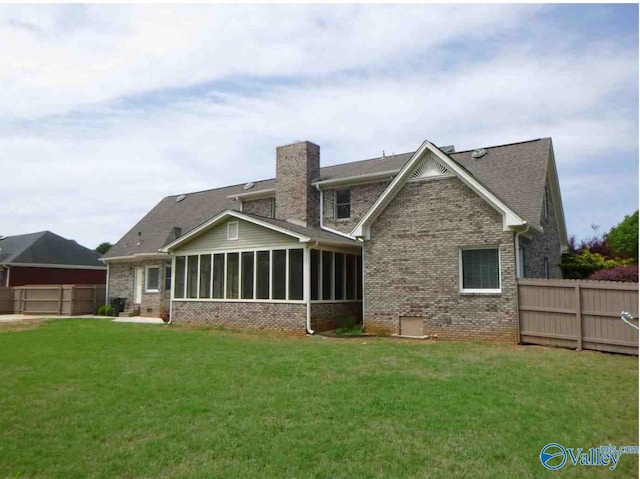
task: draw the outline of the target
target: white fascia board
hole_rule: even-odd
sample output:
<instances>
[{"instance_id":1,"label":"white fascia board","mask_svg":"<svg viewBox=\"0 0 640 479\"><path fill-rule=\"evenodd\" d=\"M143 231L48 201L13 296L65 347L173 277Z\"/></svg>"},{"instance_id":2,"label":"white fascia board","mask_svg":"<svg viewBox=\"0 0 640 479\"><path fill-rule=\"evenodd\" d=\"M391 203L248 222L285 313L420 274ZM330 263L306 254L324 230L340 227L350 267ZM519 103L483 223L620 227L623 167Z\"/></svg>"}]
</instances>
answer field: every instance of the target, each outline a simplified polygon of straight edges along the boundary
<instances>
[{"instance_id":1,"label":"white fascia board","mask_svg":"<svg viewBox=\"0 0 640 479\"><path fill-rule=\"evenodd\" d=\"M249 200L267 198L275 196L276 190L275 188L269 188L271 189L266 189L237 194L227 195L227 198L230 199Z\"/></svg>"},{"instance_id":2,"label":"white fascia board","mask_svg":"<svg viewBox=\"0 0 640 479\"><path fill-rule=\"evenodd\" d=\"M355 237L369 239L369 226L377 217L384 208L388 205L395 195L397 191L402 187L410 172L418 159L421 158L428 146L428 142L425 140L420 147L378 198L365 214L358 224L353 229L350 234Z\"/></svg>"},{"instance_id":3,"label":"white fascia board","mask_svg":"<svg viewBox=\"0 0 640 479\"><path fill-rule=\"evenodd\" d=\"M300 242L309 242L311 238L294 232L257 219L234 210L226 210L210 220L195 228L183 236L166 245L159 250L168 254L177 247L199 235L201 233L215 226L230 217L240 219L281 233L299 239Z\"/></svg>"},{"instance_id":4,"label":"white fascia board","mask_svg":"<svg viewBox=\"0 0 640 479\"><path fill-rule=\"evenodd\" d=\"M406 181L417 162L421 160L425 153L429 151L436 155L450 171L453 171L460 180L488 203L503 215L503 228L508 231L526 226L527 222L519 216L476 180L447 155L443 153L434 145L426 139L383 193L376 201L351 233L352 236L369 239L370 235L369 226L392 200Z\"/></svg>"},{"instance_id":5,"label":"white fascia board","mask_svg":"<svg viewBox=\"0 0 640 479\"><path fill-rule=\"evenodd\" d=\"M57 264L29 263L8 263L4 266L15 267L35 267L44 268L67 269L73 269L94 270L98 270L105 271L107 268L107 266L93 266L79 265Z\"/></svg>"},{"instance_id":6,"label":"white fascia board","mask_svg":"<svg viewBox=\"0 0 640 479\"><path fill-rule=\"evenodd\" d=\"M113 262L133 262L141 260L152 259L165 259L169 255L158 252L156 253L140 253L132 255L126 256L111 257L98 259L106 263Z\"/></svg>"},{"instance_id":7,"label":"white fascia board","mask_svg":"<svg viewBox=\"0 0 640 479\"><path fill-rule=\"evenodd\" d=\"M402 170L396 169L380 172L332 179L319 181L310 183L312 186L323 189L330 189L339 186L355 185L371 183L381 181L387 178L391 178L397 174Z\"/></svg>"}]
</instances>

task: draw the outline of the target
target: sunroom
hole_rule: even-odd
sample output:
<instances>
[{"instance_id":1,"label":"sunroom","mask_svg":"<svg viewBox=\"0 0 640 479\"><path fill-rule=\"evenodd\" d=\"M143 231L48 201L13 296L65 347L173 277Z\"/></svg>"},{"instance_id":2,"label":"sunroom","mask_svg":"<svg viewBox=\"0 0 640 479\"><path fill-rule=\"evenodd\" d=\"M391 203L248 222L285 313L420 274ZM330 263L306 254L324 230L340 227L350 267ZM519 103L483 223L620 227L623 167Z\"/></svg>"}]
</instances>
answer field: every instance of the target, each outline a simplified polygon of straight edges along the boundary
<instances>
[{"instance_id":1,"label":"sunroom","mask_svg":"<svg viewBox=\"0 0 640 479\"><path fill-rule=\"evenodd\" d=\"M301 226L284 221L228 210L164 247L163 251L171 254L173 275L171 306L171 321L178 323L208 324L251 329L268 329L307 333L332 329L350 316L360 321L362 314L362 268L361 247L357 241L319 229Z\"/></svg>"}]
</instances>

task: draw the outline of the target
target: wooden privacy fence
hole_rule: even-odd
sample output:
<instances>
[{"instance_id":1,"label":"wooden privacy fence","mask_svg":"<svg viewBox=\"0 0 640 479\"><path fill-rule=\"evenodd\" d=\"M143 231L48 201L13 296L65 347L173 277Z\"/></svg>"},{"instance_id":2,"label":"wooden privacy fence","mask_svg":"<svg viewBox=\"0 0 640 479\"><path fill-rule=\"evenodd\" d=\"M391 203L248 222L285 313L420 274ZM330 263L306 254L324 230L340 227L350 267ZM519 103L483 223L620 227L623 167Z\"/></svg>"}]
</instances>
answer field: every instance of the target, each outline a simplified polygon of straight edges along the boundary
<instances>
[{"instance_id":1,"label":"wooden privacy fence","mask_svg":"<svg viewBox=\"0 0 640 479\"><path fill-rule=\"evenodd\" d=\"M13 299L12 288L0 288L0 314L9 314L13 313Z\"/></svg>"},{"instance_id":2,"label":"wooden privacy fence","mask_svg":"<svg viewBox=\"0 0 640 479\"><path fill-rule=\"evenodd\" d=\"M6 313L25 314L77 315L88 314L94 314L97 308L105 303L105 285L30 285L7 288L0 288L0 312Z\"/></svg>"},{"instance_id":3,"label":"wooden privacy fence","mask_svg":"<svg viewBox=\"0 0 640 479\"><path fill-rule=\"evenodd\" d=\"M525 343L565 347L579 350L586 349L638 355L638 330L624 323L620 318L620 312L626 311L638 318L638 283L628 283L601 281L570 280L519 279L518 284L519 328L520 342Z\"/></svg>"}]
</instances>

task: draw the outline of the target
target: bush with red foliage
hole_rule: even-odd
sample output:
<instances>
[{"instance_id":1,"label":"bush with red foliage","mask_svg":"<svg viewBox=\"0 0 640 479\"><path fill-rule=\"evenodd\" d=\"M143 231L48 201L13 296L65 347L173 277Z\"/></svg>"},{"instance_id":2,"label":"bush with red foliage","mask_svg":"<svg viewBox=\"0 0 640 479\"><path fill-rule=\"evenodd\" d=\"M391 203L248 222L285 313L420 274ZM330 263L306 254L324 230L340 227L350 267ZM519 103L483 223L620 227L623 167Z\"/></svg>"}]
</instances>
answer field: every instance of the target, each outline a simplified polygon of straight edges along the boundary
<instances>
[{"instance_id":1,"label":"bush with red foliage","mask_svg":"<svg viewBox=\"0 0 640 479\"><path fill-rule=\"evenodd\" d=\"M614 281L627 282L638 282L638 265L629 265L625 266L621 266L599 270L595 272L588 277L589 280Z\"/></svg>"}]
</instances>

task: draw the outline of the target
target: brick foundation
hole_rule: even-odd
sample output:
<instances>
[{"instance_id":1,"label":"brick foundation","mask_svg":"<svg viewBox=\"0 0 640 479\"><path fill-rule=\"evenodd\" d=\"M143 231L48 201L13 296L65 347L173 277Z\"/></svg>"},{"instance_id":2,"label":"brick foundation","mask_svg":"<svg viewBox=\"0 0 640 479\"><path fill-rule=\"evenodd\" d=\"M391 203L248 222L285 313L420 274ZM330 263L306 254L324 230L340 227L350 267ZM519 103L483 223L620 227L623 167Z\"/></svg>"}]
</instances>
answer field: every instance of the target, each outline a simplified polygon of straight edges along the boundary
<instances>
[{"instance_id":1,"label":"brick foundation","mask_svg":"<svg viewBox=\"0 0 640 479\"><path fill-rule=\"evenodd\" d=\"M347 317L352 316L360 323L362 319L362 302L344 302L342 303L311 303L311 323L312 329L316 332L328 331L340 326Z\"/></svg>"},{"instance_id":2,"label":"brick foundation","mask_svg":"<svg viewBox=\"0 0 640 479\"><path fill-rule=\"evenodd\" d=\"M251 302L188 301L173 301L172 322L176 324L188 324L206 326L221 326L239 329L268 330L285 332L302 335L306 334L306 304L298 304Z\"/></svg>"}]
</instances>

